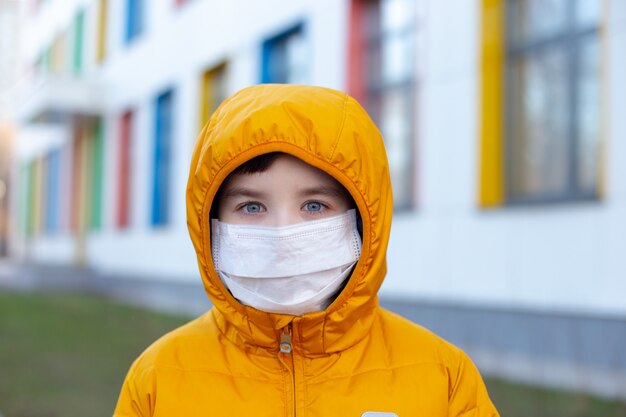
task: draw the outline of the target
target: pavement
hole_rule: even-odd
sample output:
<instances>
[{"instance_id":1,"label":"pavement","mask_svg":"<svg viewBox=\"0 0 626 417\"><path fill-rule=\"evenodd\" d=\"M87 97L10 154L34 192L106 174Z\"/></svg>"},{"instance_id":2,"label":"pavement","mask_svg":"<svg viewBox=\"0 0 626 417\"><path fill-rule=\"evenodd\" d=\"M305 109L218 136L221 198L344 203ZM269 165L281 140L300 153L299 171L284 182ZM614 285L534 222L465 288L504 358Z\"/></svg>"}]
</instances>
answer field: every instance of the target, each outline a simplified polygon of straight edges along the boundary
<instances>
[{"instance_id":1,"label":"pavement","mask_svg":"<svg viewBox=\"0 0 626 417\"><path fill-rule=\"evenodd\" d=\"M121 275L105 274L88 267L76 267L52 264L43 264L23 263L0 259L0 291L47 292L70 292L100 295L134 305L156 310L192 317L196 317L211 308L211 304L203 288L200 277L194 282L175 280L155 280L150 277L143 277L135 275Z\"/></svg>"}]
</instances>

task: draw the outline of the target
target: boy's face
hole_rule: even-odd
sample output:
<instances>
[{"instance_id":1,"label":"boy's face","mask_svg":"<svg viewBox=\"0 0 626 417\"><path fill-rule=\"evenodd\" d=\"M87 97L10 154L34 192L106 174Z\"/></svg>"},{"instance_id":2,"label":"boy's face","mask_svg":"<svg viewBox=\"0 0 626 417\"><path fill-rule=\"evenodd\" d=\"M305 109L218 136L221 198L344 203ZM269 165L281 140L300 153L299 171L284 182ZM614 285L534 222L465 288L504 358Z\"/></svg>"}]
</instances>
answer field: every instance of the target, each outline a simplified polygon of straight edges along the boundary
<instances>
[{"instance_id":1,"label":"boy's face","mask_svg":"<svg viewBox=\"0 0 626 417\"><path fill-rule=\"evenodd\" d=\"M341 214L352 208L352 201L344 187L328 174L290 155L279 155L266 171L250 174L237 174L229 177L222 187L221 198L219 202L218 219L223 222L233 224L243 224L279 227Z\"/></svg>"}]
</instances>

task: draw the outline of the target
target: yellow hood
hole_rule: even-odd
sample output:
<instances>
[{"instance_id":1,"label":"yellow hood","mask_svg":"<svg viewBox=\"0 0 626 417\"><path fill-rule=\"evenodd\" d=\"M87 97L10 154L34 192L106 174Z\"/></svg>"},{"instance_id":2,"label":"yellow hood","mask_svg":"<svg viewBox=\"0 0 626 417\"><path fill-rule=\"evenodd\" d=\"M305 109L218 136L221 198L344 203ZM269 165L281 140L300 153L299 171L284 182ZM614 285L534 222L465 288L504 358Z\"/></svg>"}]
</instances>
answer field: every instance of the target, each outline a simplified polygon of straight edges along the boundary
<instances>
[{"instance_id":1,"label":"yellow hood","mask_svg":"<svg viewBox=\"0 0 626 417\"><path fill-rule=\"evenodd\" d=\"M386 273L386 253L392 217L392 198L388 164L383 141L377 128L360 105L346 94L326 88L295 85L261 85L244 89L227 99L216 111L199 136L192 158L187 188L187 224L196 252L205 289L215 307L213 312L223 335L250 348L261 347L277 348L282 329L291 323L298 329L303 352L310 354L329 353L346 349L361 340L370 329L377 310L377 293ZM363 244L362 255L347 285L337 298L326 310L297 317L264 312L241 304L230 295L215 271L211 256L209 211L216 192L226 177L242 163L259 155L277 151L290 154L336 178L352 194L363 221Z\"/></svg>"},{"instance_id":2,"label":"yellow hood","mask_svg":"<svg viewBox=\"0 0 626 417\"><path fill-rule=\"evenodd\" d=\"M498 417L478 372L464 353L423 328L377 306L377 292L386 273L385 255L390 229L392 202L388 168L382 140L376 128L363 110L354 100L339 92L316 87L264 85L243 90L223 103L201 135L193 156L187 192L188 223L206 290L214 305L211 311L166 335L150 346L131 366L121 391L115 417L143 417L227 415L233 416L361 416L375 413L404 416L453 417ZM225 177L243 162L258 155L274 151L289 153L325 171L342 183L353 196L363 219L363 246L362 255L347 285L338 297L326 310L297 317L267 313L240 304L226 290L214 269L210 249L209 210L216 192ZM287 346L282 352L278 346L282 333Z\"/></svg>"}]
</instances>

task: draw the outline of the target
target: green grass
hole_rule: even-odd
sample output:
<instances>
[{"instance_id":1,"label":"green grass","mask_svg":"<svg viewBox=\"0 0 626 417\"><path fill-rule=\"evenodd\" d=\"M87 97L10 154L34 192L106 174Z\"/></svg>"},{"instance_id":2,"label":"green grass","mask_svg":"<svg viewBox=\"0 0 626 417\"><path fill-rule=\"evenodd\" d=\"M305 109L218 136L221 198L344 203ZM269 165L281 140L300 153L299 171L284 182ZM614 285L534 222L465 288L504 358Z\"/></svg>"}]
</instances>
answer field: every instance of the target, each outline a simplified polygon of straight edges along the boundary
<instances>
[{"instance_id":1,"label":"green grass","mask_svg":"<svg viewBox=\"0 0 626 417\"><path fill-rule=\"evenodd\" d=\"M626 403L602 399L582 393L576 393L543 388L508 382L497 379L487 379L486 384L491 398L502 417L616 417L626 417Z\"/></svg>"},{"instance_id":2,"label":"green grass","mask_svg":"<svg viewBox=\"0 0 626 417\"><path fill-rule=\"evenodd\" d=\"M85 295L0 293L0 411L3 417L54 417L69 416L94 417L111 416L125 373L136 356L159 336L185 322L186 320L117 304L103 299Z\"/></svg>"},{"instance_id":3,"label":"green grass","mask_svg":"<svg viewBox=\"0 0 626 417\"><path fill-rule=\"evenodd\" d=\"M187 319L130 307L92 296L64 294L0 293L0 414L4 417L63 417L67 416L96 417L111 416L125 374L131 363L144 348L163 334L187 321ZM537 388L496 380L487 380L490 395L503 417L609 417L626 416L626 404L598 399L587 395Z\"/></svg>"}]
</instances>

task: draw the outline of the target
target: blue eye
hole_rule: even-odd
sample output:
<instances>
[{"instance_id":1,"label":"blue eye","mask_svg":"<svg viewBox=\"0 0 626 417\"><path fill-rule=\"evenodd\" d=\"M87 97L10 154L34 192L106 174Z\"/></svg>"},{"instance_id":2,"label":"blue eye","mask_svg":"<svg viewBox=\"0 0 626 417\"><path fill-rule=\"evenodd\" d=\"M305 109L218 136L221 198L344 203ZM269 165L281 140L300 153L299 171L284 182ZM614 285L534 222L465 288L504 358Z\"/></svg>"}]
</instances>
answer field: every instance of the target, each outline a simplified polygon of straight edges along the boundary
<instances>
[{"instance_id":1,"label":"blue eye","mask_svg":"<svg viewBox=\"0 0 626 417\"><path fill-rule=\"evenodd\" d=\"M263 211L261 204L257 203L246 203L242 208L245 213L250 214L254 214L259 213Z\"/></svg>"},{"instance_id":2,"label":"blue eye","mask_svg":"<svg viewBox=\"0 0 626 417\"><path fill-rule=\"evenodd\" d=\"M309 202L305 204L305 209L310 212L319 212L323 209L323 205L321 203L317 202Z\"/></svg>"}]
</instances>

